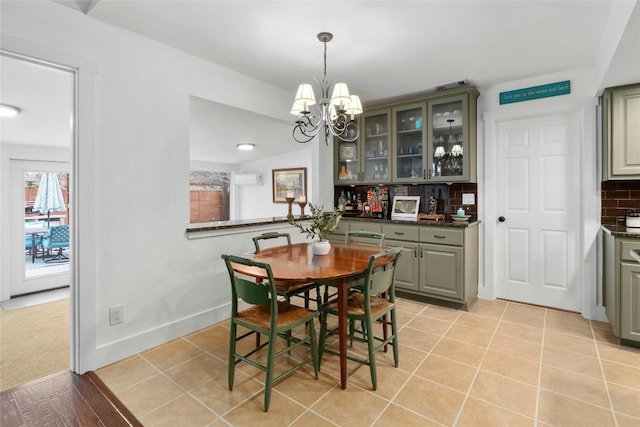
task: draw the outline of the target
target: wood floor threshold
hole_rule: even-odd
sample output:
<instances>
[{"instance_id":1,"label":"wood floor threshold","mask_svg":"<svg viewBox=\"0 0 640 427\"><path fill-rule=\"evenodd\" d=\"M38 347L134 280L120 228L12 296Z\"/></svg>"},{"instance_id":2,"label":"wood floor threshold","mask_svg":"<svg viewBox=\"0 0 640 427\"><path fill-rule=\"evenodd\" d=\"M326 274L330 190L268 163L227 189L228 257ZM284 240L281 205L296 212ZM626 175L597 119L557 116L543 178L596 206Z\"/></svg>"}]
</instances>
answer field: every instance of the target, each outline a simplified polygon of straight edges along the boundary
<instances>
[{"instance_id":1,"label":"wood floor threshold","mask_svg":"<svg viewBox=\"0 0 640 427\"><path fill-rule=\"evenodd\" d=\"M124 427L128 426L137 427L143 425L134 416L99 378L92 370L80 376L70 371L62 371L46 377L0 392L0 425L6 427L53 425L78 426L105 426Z\"/></svg>"}]
</instances>

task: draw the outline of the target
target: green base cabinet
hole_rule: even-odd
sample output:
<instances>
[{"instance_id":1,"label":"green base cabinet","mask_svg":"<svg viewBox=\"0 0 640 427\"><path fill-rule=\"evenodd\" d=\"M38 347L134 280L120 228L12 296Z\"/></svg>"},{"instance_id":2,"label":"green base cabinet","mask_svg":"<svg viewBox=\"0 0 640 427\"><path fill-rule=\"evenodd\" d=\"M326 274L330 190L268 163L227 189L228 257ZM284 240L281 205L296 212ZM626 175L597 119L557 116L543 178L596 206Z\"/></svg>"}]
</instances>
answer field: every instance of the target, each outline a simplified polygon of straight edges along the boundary
<instances>
[{"instance_id":1,"label":"green base cabinet","mask_svg":"<svg viewBox=\"0 0 640 427\"><path fill-rule=\"evenodd\" d=\"M421 223L402 223L380 220L342 219L336 231L329 236L329 240L336 242L344 242L344 234L348 231L363 231L382 232L385 236L384 244L388 247L403 247L403 252L399 259L395 275L396 289L406 295L441 300L460 305L464 308L470 307L477 300L478 280L478 222L466 226L428 225Z\"/></svg>"},{"instance_id":2,"label":"green base cabinet","mask_svg":"<svg viewBox=\"0 0 640 427\"><path fill-rule=\"evenodd\" d=\"M640 250L640 239L634 238L617 237L605 231L603 235L603 291L606 313L613 331L619 342L624 341L635 343L640 343L640 264L631 257L630 253L631 249Z\"/></svg>"},{"instance_id":3,"label":"green base cabinet","mask_svg":"<svg viewBox=\"0 0 640 427\"><path fill-rule=\"evenodd\" d=\"M640 342L640 263L621 263L621 307L620 334L621 338L638 342Z\"/></svg>"}]
</instances>

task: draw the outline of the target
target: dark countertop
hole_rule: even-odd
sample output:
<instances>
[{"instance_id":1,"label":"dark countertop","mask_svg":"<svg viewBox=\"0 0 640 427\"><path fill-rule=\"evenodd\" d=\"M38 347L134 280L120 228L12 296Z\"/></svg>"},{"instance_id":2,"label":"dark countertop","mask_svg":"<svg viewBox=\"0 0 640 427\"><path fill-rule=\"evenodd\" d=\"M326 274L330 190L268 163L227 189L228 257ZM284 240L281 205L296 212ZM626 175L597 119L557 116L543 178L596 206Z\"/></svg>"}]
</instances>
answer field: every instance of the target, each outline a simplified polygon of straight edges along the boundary
<instances>
[{"instance_id":1,"label":"dark countertop","mask_svg":"<svg viewBox=\"0 0 640 427\"><path fill-rule=\"evenodd\" d=\"M465 222L456 222L447 217L445 220L439 221L416 221L394 220L377 218L373 216L343 216L341 220L355 221L378 222L378 223L391 224L416 225L427 226L438 226L451 227L464 228L476 225L481 221L471 218Z\"/></svg>"},{"instance_id":2,"label":"dark countertop","mask_svg":"<svg viewBox=\"0 0 640 427\"><path fill-rule=\"evenodd\" d=\"M618 237L627 237L636 238L640 239L640 228L629 228L624 225L601 225L601 229L611 235Z\"/></svg>"},{"instance_id":3,"label":"dark countertop","mask_svg":"<svg viewBox=\"0 0 640 427\"><path fill-rule=\"evenodd\" d=\"M229 229L268 225L283 223L288 223L287 217L272 217L268 218L229 221L222 221L192 224L187 227L186 232L190 233L208 231L213 231ZM389 220L372 217L349 217L343 216L341 220L374 222L412 225L465 228L471 226L479 225L479 221L471 219L467 222L453 222L452 220L438 221L409 221Z\"/></svg>"}]
</instances>

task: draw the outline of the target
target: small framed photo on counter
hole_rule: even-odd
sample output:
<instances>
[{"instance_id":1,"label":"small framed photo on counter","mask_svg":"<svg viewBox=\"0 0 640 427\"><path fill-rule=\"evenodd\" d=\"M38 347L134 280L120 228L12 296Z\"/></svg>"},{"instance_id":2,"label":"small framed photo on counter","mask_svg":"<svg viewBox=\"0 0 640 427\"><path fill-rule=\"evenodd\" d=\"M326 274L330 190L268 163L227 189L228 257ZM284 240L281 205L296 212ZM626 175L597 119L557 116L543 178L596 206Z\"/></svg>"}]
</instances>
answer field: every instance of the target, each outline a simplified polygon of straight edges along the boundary
<instances>
[{"instance_id":1,"label":"small framed photo on counter","mask_svg":"<svg viewBox=\"0 0 640 427\"><path fill-rule=\"evenodd\" d=\"M287 203L286 198L294 197L296 202L306 202L306 198L307 194L306 190L307 176L307 168L290 168L286 169L272 169L273 177L272 176L273 193L273 203Z\"/></svg>"},{"instance_id":2,"label":"small framed photo on counter","mask_svg":"<svg viewBox=\"0 0 640 427\"><path fill-rule=\"evenodd\" d=\"M394 220L417 221L418 214L419 212L420 196L395 196L393 202L391 214L391 219Z\"/></svg>"}]
</instances>

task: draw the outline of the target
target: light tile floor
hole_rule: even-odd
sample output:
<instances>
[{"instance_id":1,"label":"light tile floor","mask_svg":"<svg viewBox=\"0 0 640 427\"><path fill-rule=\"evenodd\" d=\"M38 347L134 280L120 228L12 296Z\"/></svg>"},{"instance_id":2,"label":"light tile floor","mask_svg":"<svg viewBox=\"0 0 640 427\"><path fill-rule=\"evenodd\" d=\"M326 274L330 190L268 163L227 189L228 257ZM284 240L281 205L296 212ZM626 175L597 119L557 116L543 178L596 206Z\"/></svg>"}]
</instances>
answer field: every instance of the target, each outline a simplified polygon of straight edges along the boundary
<instances>
[{"instance_id":1,"label":"light tile floor","mask_svg":"<svg viewBox=\"0 0 640 427\"><path fill-rule=\"evenodd\" d=\"M400 363L398 369L393 367L391 352L378 354L378 390L372 392L368 367L349 365L348 389L340 390L337 358L325 354L318 381L314 379L310 368L299 371L275 386L269 413L263 412L263 375L247 364L239 366L233 392L227 389L228 322L220 323L100 369L96 373L145 426L246 426L258 424L265 426L596 426L640 426L640 350L617 345L608 324L586 320L577 314L503 301L479 301L467 312L401 299L398 307L399 315Z\"/></svg>"}]
</instances>

